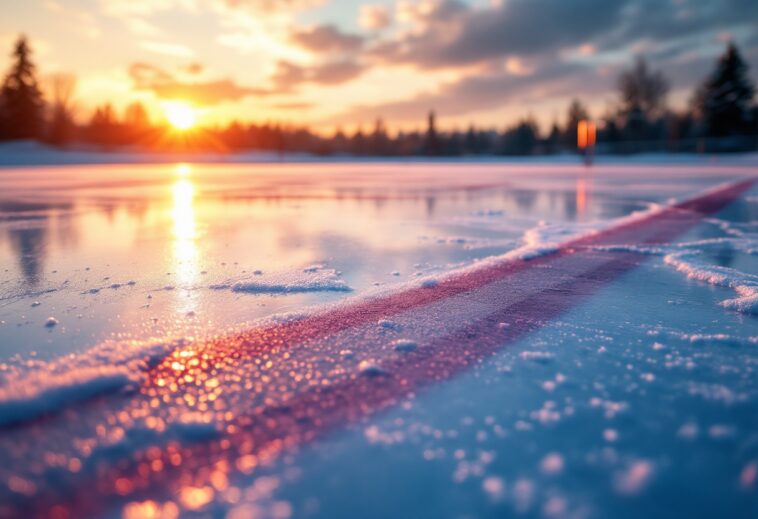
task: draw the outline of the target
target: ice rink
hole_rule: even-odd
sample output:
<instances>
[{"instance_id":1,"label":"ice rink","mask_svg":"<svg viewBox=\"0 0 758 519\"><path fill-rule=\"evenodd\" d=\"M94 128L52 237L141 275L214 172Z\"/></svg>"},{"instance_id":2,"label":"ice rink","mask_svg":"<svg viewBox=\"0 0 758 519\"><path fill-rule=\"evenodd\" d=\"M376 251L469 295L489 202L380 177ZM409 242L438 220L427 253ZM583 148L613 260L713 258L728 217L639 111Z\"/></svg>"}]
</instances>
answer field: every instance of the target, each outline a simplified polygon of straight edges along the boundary
<instances>
[{"instance_id":1,"label":"ice rink","mask_svg":"<svg viewBox=\"0 0 758 519\"><path fill-rule=\"evenodd\" d=\"M35 166L0 169L0 517L113 517L336 518L409 516L421 518L516 517L598 518L669 517L755 517L758 513L758 196L756 160L617 161L588 168L568 163L404 163L204 164Z\"/></svg>"}]
</instances>

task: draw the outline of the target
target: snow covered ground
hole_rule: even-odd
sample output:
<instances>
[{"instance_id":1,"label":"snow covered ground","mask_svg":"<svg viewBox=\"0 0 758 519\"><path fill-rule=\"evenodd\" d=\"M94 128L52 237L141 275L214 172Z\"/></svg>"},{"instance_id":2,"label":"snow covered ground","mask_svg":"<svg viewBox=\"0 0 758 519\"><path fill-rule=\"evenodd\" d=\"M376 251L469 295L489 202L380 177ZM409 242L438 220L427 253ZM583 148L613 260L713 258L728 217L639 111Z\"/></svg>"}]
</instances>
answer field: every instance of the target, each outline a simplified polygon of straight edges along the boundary
<instances>
[{"instance_id":1,"label":"snow covered ground","mask_svg":"<svg viewBox=\"0 0 758 519\"><path fill-rule=\"evenodd\" d=\"M689 206L674 204L757 175L755 156L671 161L662 157L609 162L590 169L568 163L380 163L87 165L0 168L0 516L203 517L639 517L754 517L758 510L758 258L758 187L743 185Z\"/></svg>"}]
</instances>

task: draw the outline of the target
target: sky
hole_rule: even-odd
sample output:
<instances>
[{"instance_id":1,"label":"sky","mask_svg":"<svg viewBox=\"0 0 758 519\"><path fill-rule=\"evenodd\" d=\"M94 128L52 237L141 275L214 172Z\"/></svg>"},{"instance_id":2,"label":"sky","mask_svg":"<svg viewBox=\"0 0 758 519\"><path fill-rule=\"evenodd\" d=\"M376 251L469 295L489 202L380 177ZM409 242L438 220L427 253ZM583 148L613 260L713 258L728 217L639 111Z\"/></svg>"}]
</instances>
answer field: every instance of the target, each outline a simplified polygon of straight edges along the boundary
<instances>
[{"instance_id":1,"label":"sky","mask_svg":"<svg viewBox=\"0 0 758 519\"><path fill-rule=\"evenodd\" d=\"M576 97L590 107L592 117L600 117L615 106L617 75L641 54L671 81L670 107L683 108L731 39L739 46L750 65L753 80L758 76L758 2L751 0L380 0L369 2L341 0L0 0L0 47L9 53L20 32L29 36L43 86L56 74L74 74L77 78L75 96L78 118L87 119L96 105L110 100L119 111L134 100L144 102L154 120L162 118L167 101L182 100L196 106L200 124L225 124L234 119L250 122L280 121L321 130L370 128L379 116L390 129L424 128L427 113L434 109L442 126L464 129L471 125L501 128L531 115L544 127L564 120L569 101ZM7 70L10 58L0 65Z\"/></svg>"}]
</instances>

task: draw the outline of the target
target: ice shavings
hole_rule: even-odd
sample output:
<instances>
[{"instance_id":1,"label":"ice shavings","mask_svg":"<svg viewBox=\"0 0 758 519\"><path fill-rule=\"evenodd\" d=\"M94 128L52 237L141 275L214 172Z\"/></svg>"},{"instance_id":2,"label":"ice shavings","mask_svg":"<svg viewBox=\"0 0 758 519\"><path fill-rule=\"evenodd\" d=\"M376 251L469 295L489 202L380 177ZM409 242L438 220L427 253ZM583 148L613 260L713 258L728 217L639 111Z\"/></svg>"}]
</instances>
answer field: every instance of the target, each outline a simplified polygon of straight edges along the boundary
<instances>
[{"instance_id":1,"label":"ice shavings","mask_svg":"<svg viewBox=\"0 0 758 519\"><path fill-rule=\"evenodd\" d=\"M321 265L311 265L299 271L254 274L253 276L229 279L220 283L210 285L210 289L221 290L227 289L235 292L261 294L282 294L329 291L348 292L353 290L339 275L337 271Z\"/></svg>"}]
</instances>

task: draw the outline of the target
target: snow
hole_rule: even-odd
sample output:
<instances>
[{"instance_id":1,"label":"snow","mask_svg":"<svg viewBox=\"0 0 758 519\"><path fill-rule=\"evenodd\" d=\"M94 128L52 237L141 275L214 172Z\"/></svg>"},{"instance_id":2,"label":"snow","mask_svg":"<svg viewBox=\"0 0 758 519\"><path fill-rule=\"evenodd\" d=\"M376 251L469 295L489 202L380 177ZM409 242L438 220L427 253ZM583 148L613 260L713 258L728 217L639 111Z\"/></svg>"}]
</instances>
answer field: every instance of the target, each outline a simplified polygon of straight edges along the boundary
<instances>
[{"instance_id":1,"label":"snow","mask_svg":"<svg viewBox=\"0 0 758 519\"><path fill-rule=\"evenodd\" d=\"M106 342L79 355L74 355L50 362L37 362L26 365L7 366L0 379L0 426L19 424L53 412L57 413L74 404L105 394L132 388L142 381L148 369L164 358L171 352L186 342L183 338L174 341L141 343L133 342Z\"/></svg>"},{"instance_id":2,"label":"snow","mask_svg":"<svg viewBox=\"0 0 758 519\"><path fill-rule=\"evenodd\" d=\"M662 256L664 264L670 266L690 279L716 286L733 289L736 293L737 297L721 301L720 305L727 309L754 315L758 315L758 276L735 269L710 263L705 259L713 249L728 249L750 255L758 255L758 234L740 233L739 238L725 237L681 243L665 246L614 245L598 247L598 249L615 252L631 252ZM710 221L733 231L733 227L727 222L711 219Z\"/></svg>"},{"instance_id":3,"label":"snow","mask_svg":"<svg viewBox=\"0 0 758 519\"><path fill-rule=\"evenodd\" d=\"M229 279L209 286L213 290L223 290L227 289L236 292L259 294L265 293L276 294L284 294L306 292L334 291L339 292L349 292L353 290L338 274L334 269L327 268L322 265L314 265L305 268L301 271L273 273L265 274L261 271L255 271L252 277L245 277Z\"/></svg>"},{"instance_id":4,"label":"snow","mask_svg":"<svg viewBox=\"0 0 758 519\"><path fill-rule=\"evenodd\" d=\"M14 384L14 388L0 388L0 425L5 426L21 423L82 400L127 387L132 381L131 374L122 368L101 367L103 368L80 368L72 372L59 375L44 374L27 377L19 384Z\"/></svg>"}]
</instances>

